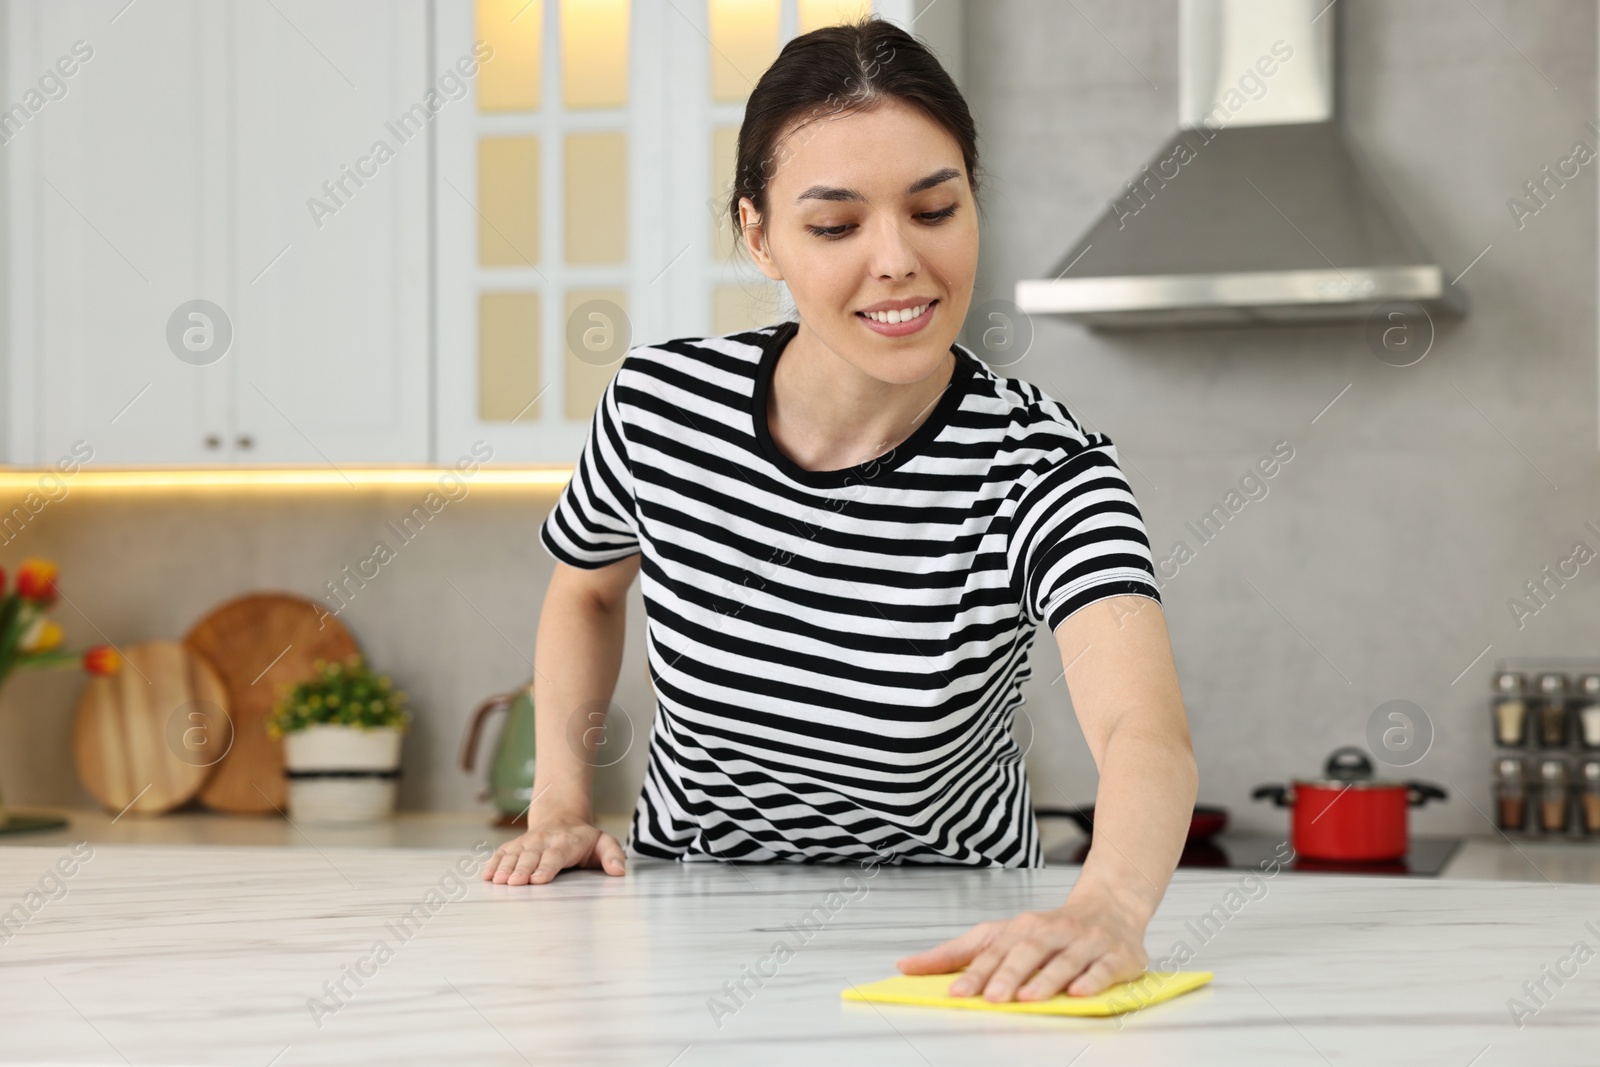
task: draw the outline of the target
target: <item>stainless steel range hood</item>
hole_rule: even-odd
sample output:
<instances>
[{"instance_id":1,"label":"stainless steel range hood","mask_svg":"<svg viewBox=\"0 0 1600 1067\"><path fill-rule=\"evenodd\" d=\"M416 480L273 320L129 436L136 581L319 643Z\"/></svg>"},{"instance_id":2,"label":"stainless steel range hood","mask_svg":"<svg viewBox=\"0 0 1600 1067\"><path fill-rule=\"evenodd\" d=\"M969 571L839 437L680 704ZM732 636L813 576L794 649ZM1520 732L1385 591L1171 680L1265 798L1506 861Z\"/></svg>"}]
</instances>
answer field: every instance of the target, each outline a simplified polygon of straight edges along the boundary
<instances>
[{"instance_id":1,"label":"stainless steel range hood","mask_svg":"<svg viewBox=\"0 0 1600 1067\"><path fill-rule=\"evenodd\" d=\"M1411 231L1397 208L1354 156L1335 118L1334 5L1326 0L1181 0L1180 128L1113 198L1107 211L1042 279L1018 281L1015 301L1023 312L1064 316L1097 329L1152 329L1178 326L1298 323L1362 320L1387 303L1410 301L1436 317L1464 314L1465 297Z\"/></svg>"}]
</instances>

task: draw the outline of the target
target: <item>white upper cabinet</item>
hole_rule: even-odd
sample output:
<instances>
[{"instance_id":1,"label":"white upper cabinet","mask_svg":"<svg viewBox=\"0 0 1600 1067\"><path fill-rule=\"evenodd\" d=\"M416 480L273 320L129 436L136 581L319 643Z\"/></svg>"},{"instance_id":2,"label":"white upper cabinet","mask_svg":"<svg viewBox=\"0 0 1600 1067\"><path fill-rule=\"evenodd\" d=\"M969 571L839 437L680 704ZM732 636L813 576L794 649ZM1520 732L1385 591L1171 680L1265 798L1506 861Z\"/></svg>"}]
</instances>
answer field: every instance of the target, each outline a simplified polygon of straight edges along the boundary
<instances>
[{"instance_id":1,"label":"white upper cabinet","mask_svg":"<svg viewBox=\"0 0 1600 1067\"><path fill-rule=\"evenodd\" d=\"M45 466L87 441L99 466L451 464L485 441L497 463L572 464L578 457L597 401L630 346L767 325L787 315L787 293L736 252L725 208L746 97L785 40L872 11L903 26L958 28L956 0L213 0L11 0L3 5L7 110L0 118L9 314L0 377L0 462Z\"/></svg>"},{"instance_id":2,"label":"white upper cabinet","mask_svg":"<svg viewBox=\"0 0 1600 1067\"><path fill-rule=\"evenodd\" d=\"M61 93L7 133L12 323L6 461L47 464L80 439L92 444L97 465L250 463L317 466L430 460L427 116L413 113L429 91L426 0L138 0L54 0L11 4L8 100L18 100L63 58L83 54Z\"/></svg>"},{"instance_id":3,"label":"white upper cabinet","mask_svg":"<svg viewBox=\"0 0 1600 1067\"><path fill-rule=\"evenodd\" d=\"M140 6L112 23L118 4L69 2L12 5L7 100L21 103L5 116L12 310L9 357L17 380L9 405L10 461L51 463L80 439L92 445L96 463L190 463L217 457L202 440L227 428L228 384L225 364L197 367L176 359L165 338L171 311L196 298L227 301L229 208L221 195L227 174L222 10L162 0Z\"/></svg>"},{"instance_id":4,"label":"white upper cabinet","mask_svg":"<svg viewBox=\"0 0 1600 1067\"><path fill-rule=\"evenodd\" d=\"M421 0L243 0L235 5L232 146L235 173L236 235L234 394L236 436L251 439L254 460L294 465L429 461L428 169L430 112L425 3Z\"/></svg>"}]
</instances>

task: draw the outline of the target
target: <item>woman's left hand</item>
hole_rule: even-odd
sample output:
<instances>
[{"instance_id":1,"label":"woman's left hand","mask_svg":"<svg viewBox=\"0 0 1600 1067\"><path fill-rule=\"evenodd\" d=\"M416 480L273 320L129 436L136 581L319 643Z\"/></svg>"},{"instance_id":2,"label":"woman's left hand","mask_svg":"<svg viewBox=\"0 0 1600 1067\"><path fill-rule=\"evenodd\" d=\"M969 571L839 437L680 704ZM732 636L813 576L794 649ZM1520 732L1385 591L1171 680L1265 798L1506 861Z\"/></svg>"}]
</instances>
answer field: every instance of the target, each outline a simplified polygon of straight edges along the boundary
<instances>
[{"instance_id":1,"label":"woman's left hand","mask_svg":"<svg viewBox=\"0 0 1600 1067\"><path fill-rule=\"evenodd\" d=\"M1046 999L1065 989L1070 996L1093 995L1116 983L1132 980L1143 973L1149 961L1143 943L1147 921L1105 894L1071 896L1065 905L1051 910L1026 912L1009 920L982 922L962 935L926 951L897 961L897 966L906 974L936 974L966 970L948 989L951 996L983 995L991 1002Z\"/></svg>"}]
</instances>

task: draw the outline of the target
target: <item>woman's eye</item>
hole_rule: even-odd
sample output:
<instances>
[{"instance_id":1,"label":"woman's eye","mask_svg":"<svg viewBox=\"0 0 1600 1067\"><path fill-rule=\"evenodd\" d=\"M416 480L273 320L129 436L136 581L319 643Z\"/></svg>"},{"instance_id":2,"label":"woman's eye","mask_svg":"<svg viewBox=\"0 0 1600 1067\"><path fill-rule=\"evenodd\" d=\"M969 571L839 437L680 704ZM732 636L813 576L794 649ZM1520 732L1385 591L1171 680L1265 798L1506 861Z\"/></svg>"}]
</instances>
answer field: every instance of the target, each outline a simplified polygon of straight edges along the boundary
<instances>
[{"instance_id":1,"label":"woman's eye","mask_svg":"<svg viewBox=\"0 0 1600 1067\"><path fill-rule=\"evenodd\" d=\"M808 224L806 228L812 234L820 238L835 240L842 238L850 228L851 224L841 224L829 227L825 227ZM954 204L939 210L918 213L915 217L925 223L936 224L956 214L959 204Z\"/></svg>"}]
</instances>

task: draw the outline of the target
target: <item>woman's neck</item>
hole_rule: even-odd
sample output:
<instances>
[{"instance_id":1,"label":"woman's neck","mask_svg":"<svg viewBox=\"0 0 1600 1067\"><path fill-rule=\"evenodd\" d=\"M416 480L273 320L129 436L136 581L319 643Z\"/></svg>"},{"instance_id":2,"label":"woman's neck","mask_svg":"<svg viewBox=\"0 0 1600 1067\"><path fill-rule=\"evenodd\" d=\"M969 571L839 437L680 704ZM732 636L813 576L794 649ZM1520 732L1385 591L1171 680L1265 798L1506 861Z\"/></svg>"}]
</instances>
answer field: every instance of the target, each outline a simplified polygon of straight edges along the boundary
<instances>
[{"instance_id":1,"label":"woman's neck","mask_svg":"<svg viewBox=\"0 0 1600 1067\"><path fill-rule=\"evenodd\" d=\"M886 383L867 375L827 346L802 322L774 365L768 392L767 418L770 437L783 453L805 470L842 470L877 458L903 442L928 418L953 376L957 358L948 348L937 369L920 381L902 384Z\"/></svg>"}]
</instances>

